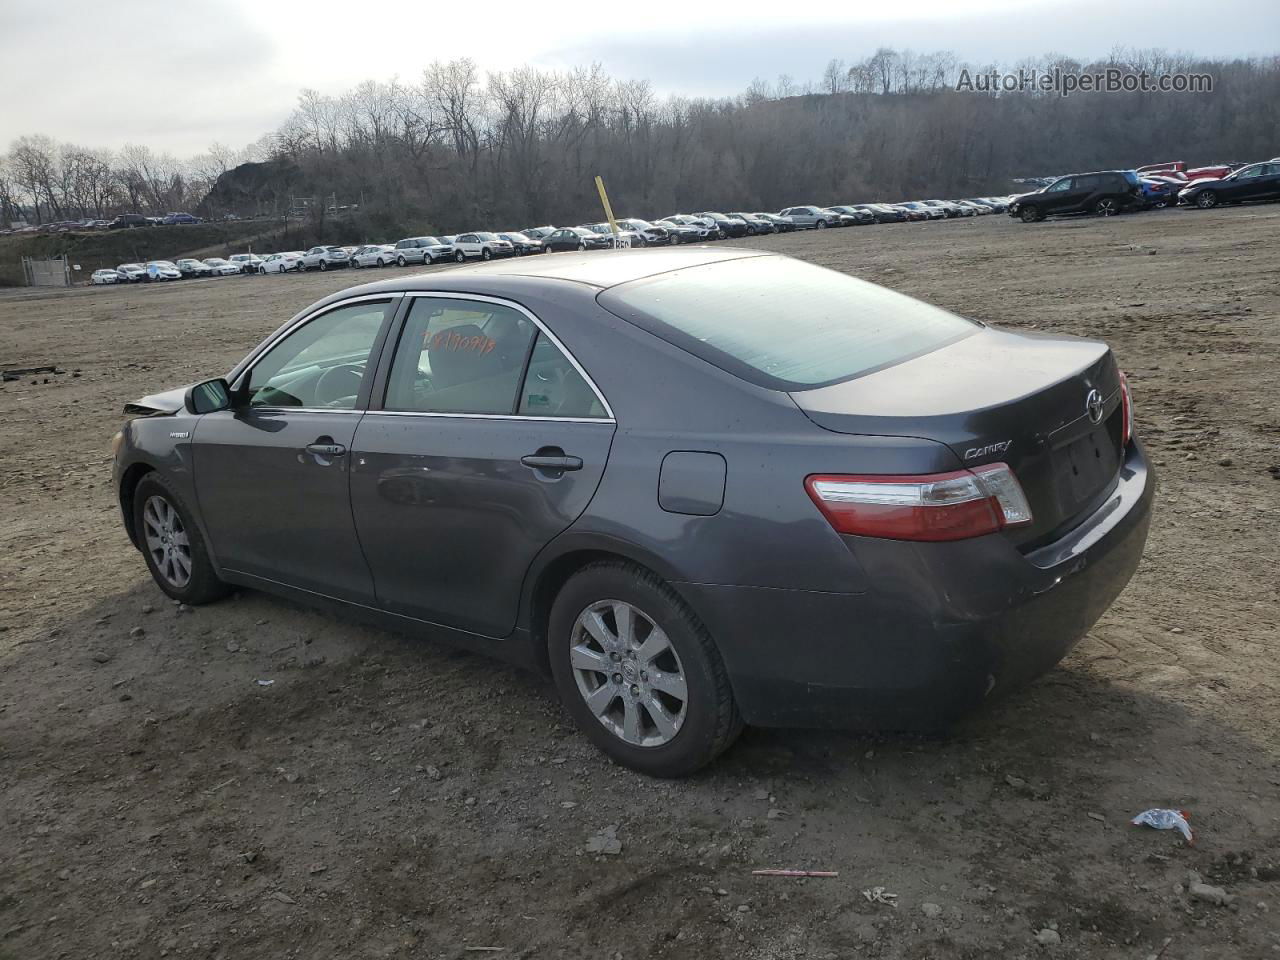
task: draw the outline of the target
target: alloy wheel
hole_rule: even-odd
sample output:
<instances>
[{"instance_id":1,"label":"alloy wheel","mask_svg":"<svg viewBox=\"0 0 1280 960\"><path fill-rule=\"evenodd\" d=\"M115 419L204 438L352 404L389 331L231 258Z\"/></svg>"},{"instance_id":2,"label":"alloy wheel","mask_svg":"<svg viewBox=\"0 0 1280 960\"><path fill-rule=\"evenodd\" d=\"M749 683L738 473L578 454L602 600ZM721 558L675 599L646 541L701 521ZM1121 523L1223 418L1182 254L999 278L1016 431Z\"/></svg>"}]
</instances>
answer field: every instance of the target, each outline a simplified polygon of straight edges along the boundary
<instances>
[{"instance_id":1,"label":"alloy wheel","mask_svg":"<svg viewBox=\"0 0 1280 960\"><path fill-rule=\"evenodd\" d=\"M581 612L573 627L570 650L570 663L578 690L590 711L610 733L631 746L658 747L667 744L679 733L687 714L689 696L683 666L665 631L645 613L626 601L609 599L595 602Z\"/></svg>"},{"instance_id":2,"label":"alloy wheel","mask_svg":"<svg viewBox=\"0 0 1280 960\"><path fill-rule=\"evenodd\" d=\"M1205 190L1200 193L1196 198L1196 203L1199 208L1203 209L1207 209L1211 208L1217 204L1217 196L1213 191Z\"/></svg>"},{"instance_id":3,"label":"alloy wheel","mask_svg":"<svg viewBox=\"0 0 1280 960\"><path fill-rule=\"evenodd\" d=\"M1100 215L1104 217L1113 215L1117 212L1115 200L1104 198L1097 201L1095 207L1095 211Z\"/></svg>"},{"instance_id":4,"label":"alloy wheel","mask_svg":"<svg viewBox=\"0 0 1280 960\"><path fill-rule=\"evenodd\" d=\"M148 552L159 575L172 587L179 590L184 589L191 580L193 565L189 539L180 515L168 500L158 495L152 495L145 503L143 513L143 534Z\"/></svg>"}]
</instances>

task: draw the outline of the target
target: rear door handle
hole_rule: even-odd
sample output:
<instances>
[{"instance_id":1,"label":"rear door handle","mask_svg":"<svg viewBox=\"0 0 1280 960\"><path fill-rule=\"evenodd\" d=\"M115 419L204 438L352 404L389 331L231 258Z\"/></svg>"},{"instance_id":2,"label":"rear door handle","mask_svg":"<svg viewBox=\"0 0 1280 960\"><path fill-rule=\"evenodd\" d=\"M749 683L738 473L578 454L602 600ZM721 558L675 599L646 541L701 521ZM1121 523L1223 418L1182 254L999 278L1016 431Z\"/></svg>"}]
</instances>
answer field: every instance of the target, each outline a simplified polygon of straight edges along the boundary
<instances>
[{"instance_id":1,"label":"rear door handle","mask_svg":"<svg viewBox=\"0 0 1280 960\"><path fill-rule=\"evenodd\" d=\"M305 448L307 452L317 456L328 457L341 457L346 454L347 448L343 445L335 443L329 443L315 442L307 445Z\"/></svg>"},{"instance_id":2,"label":"rear door handle","mask_svg":"<svg viewBox=\"0 0 1280 960\"><path fill-rule=\"evenodd\" d=\"M544 470L551 470L574 471L582 469L583 461L579 457L563 455L535 455L524 455L520 461L522 465L533 469Z\"/></svg>"}]
</instances>

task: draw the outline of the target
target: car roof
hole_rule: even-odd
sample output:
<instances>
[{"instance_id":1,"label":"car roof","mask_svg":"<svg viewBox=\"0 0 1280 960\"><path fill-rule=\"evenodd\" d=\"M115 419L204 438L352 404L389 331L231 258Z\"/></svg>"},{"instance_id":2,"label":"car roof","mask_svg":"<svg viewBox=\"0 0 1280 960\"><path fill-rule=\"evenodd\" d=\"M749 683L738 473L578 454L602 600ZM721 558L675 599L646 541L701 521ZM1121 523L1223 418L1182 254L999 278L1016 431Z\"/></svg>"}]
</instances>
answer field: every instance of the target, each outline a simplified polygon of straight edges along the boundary
<instances>
[{"instance_id":1,"label":"car roof","mask_svg":"<svg viewBox=\"0 0 1280 960\"><path fill-rule=\"evenodd\" d=\"M778 255L762 251L730 248L710 248L690 245L675 249L665 248L609 252L565 253L533 258L523 258L479 264L442 273L428 273L376 283L360 289L360 293L370 293L424 290L464 290L479 292L475 280L517 278L534 278L570 282L604 289L620 284L680 269L745 258ZM341 293L348 297L354 291L346 290Z\"/></svg>"}]
</instances>

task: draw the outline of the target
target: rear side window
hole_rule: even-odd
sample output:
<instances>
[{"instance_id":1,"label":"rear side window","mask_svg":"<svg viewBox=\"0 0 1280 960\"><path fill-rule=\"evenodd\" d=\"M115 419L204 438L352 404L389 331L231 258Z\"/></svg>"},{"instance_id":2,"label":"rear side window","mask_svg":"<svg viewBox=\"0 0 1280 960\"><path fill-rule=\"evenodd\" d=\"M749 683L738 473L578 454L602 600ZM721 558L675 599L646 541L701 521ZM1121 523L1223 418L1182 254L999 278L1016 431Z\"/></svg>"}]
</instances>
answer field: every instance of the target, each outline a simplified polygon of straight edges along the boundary
<instances>
[{"instance_id":1,"label":"rear side window","mask_svg":"<svg viewBox=\"0 0 1280 960\"><path fill-rule=\"evenodd\" d=\"M833 271L782 256L738 258L674 271L625 283L602 292L597 302L615 314L745 380L776 390L805 390L849 379L916 357L974 333L981 325L885 288Z\"/></svg>"},{"instance_id":2,"label":"rear side window","mask_svg":"<svg viewBox=\"0 0 1280 960\"><path fill-rule=\"evenodd\" d=\"M567 357L545 334L539 333L531 354L528 368L523 384L518 412L522 415L541 417L589 418L604 418L607 412L592 388Z\"/></svg>"}]
</instances>

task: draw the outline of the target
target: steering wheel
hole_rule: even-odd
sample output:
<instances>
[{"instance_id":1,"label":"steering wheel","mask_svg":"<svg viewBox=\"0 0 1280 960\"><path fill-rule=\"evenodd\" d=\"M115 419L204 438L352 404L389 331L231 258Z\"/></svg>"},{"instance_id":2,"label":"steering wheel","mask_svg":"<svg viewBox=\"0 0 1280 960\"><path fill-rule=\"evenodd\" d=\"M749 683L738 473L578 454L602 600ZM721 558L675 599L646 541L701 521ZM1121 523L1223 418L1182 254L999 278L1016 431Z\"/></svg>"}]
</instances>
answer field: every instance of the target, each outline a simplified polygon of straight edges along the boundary
<instances>
[{"instance_id":1,"label":"steering wheel","mask_svg":"<svg viewBox=\"0 0 1280 960\"><path fill-rule=\"evenodd\" d=\"M318 405L327 406L336 405L339 401L357 396L363 380L363 367L356 364L343 364L326 369L316 381L314 395Z\"/></svg>"}]
</instances>

